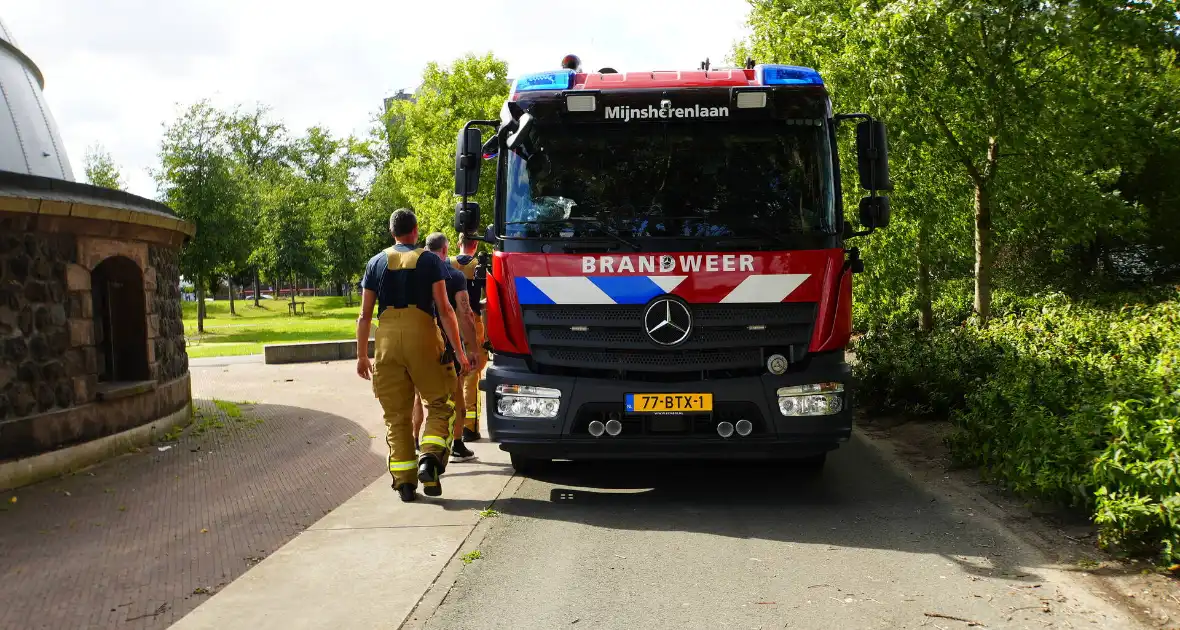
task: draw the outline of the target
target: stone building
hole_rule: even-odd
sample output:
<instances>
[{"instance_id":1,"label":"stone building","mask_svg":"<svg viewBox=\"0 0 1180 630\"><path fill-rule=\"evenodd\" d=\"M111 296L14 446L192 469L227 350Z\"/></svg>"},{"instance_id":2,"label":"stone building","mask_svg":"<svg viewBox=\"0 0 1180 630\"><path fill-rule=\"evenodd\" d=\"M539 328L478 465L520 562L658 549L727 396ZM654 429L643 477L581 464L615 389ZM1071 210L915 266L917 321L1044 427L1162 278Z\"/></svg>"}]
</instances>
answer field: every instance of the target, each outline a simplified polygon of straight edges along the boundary
<instances>
[{"instance_id":1,"label":"stone building","mask_svg":"<svg viewBox=\"0 0 1180 630\"><path fill-rule=\"evenodd\" d=\"M72 170L41 90L45 82L33 62L17 48L8 30L0 23L0 220L0 487L33 480L26 466L24 478L14 481L9 464L69 446L107 441L133 430L186 422L192 403L180 305L178 256L181 246L194 232L194 226L177 218L167 206L138 196L73 181ZM41 466L40 476L57 472Z\"/></svg>"}]
</instances>

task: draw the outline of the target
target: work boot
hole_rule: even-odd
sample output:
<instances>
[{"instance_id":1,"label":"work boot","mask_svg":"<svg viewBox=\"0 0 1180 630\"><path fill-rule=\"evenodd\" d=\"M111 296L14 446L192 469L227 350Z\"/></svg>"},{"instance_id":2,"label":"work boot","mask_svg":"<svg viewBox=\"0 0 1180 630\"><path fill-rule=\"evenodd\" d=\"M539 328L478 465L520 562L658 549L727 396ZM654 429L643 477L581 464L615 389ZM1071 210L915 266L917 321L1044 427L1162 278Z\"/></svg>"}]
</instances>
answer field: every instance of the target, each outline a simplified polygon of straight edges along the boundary
<instances>
[{"instance_id":1,"label":"work boot","mask_svg":"<svg viewBox=\"0 0 1180 630\"><path fill-rule=\"evenodd\" d=\"M468 428L464 427L462 434L462 440L469 442L479 441L482 437L478 431L474 431Z\"/></svg>"},{"instance_id":2,"label":"work boot","mask_svg":"<svg viewBox=\"0 0 1180 630\"><path fill-rule=\"evenodd\" d=\"M418 477L423 484L423 491L425 495L433 497L441 496L442 492L440 478L442 473L443 467L440 462L438 456L432 453L423 453L419 459Z\"/></svg>"},{"instance_id":3,"label":"work boot","mask_svg":"<svg viewBox=\"0 0 1180 630\"><path fill-rule=\"evenodd\" d=\"M463 462L468 461L476 457L475 453L465 446L462 439L459 439L454 441L450 458L452 462Z\"/></svg>"},{"instance_id":4,"label":"work boot","mask_svg":"<svg viewBox=\"0 0 1180 630\"><path fill-rule=\"evenodd\" d=\"M415 501L417 497L416 492L416 484L408 483L404 483L397 486L395 481L395 486L400 498L404 502L411 502Z\"/></svg>"}]
</instances>

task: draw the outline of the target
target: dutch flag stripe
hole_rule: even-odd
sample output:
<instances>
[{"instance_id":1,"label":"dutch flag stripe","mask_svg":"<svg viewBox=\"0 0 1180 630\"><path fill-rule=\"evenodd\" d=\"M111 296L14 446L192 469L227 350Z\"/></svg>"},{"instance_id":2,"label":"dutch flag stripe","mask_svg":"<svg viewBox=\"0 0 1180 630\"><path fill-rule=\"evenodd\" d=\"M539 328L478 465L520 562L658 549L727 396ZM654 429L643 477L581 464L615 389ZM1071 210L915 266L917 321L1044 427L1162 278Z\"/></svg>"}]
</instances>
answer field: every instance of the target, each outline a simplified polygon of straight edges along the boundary
<instances>
[{"instance_id":1,"label":"dutch flag stripe","mask_svg":"<svg viewBox=\"0 0 1180 630\"><path fill-rule=\"evenodd\" d=\"M725 303L774 303L781 302L804 282L810 274L770 274L768 275L750 275L720 302Z\"/></svg>"},{"instance_id":2,"label":"dutch flag stripe","mask_svg":"<svg viewBox=\"0 0 1180 630\"><path fill-rule=\"evenodd\" d=\"M527 278L555 304L617 304L614 300L587 277L534 277Z\"/></svg>"},{"instance_id":3,"label":"dutch flag stripe","mask_svg":"<svg viewBox=\"0 0 1180 630\"><path fill-rule=\"evenodd\" d=\"M671 293L683 284L687 276L660 275L656 276L535 276L515 278L517 297L521 305L548 305L643 304L660 295ZM769 303L780 302L801 286L810 274L768 274L747 276L719 301L723 303ZM682 296L692 302L692 288Z\"/></svg>"}]
</instances>

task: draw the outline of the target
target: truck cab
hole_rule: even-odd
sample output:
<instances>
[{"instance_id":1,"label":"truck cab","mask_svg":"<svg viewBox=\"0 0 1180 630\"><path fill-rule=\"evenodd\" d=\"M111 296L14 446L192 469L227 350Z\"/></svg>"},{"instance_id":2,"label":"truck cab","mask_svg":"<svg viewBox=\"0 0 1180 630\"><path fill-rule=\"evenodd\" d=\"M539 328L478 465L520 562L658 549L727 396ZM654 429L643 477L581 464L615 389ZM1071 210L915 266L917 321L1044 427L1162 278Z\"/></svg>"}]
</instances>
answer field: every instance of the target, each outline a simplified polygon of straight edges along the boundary
<instances>
[{"instance_id":1,"label":"truck cab","mask_svg":"<svg viewBox=\"0 0 1180 630\"><path fill-rule=\"evenodd\" d=\"M888 225L889 203L878 191L890 190L884 125L864 114L835 115L821 75L806 67L748 62L741 68L635 72L583 71L571 55L560 69L517 77L498 120L470 121L459 133L456 154L456 229L490 242L493 253L483 256L488 336L494 355L482 384L487 431L521 471L549 459L628 458L787 458L822 467L826 453L850 437L852 422L850 371L844 357L851 330L852 274L864 269L857 250L845 242ZM856 118L859 183L870 193L860 201L860 232L845 220L836 127ZM482 227L478 206L469 200L478 188L482 171L495 177L493 222Z\"/></svg>"}]
</instances>

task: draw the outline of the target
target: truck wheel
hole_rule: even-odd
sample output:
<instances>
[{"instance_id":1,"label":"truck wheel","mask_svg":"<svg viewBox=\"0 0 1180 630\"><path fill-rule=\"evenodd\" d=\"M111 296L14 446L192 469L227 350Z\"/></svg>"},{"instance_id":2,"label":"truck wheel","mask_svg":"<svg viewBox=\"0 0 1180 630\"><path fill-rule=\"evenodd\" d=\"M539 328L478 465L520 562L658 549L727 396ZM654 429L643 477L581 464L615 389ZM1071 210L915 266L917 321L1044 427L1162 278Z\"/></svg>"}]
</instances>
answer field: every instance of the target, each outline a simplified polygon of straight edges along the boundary
<instances>
[{"instance_id":1,"label":"truck wheel","mask_svg":"<svg viewBox=\"0 0 1180 630\"><path fill-rule=\"evenodd\" d=\"M539 459L526 457L512 452L510 455L512 467L517 474L524 476L534 475L542 471L545 465L549 461Z\"/></svg>"}]
</instances>

